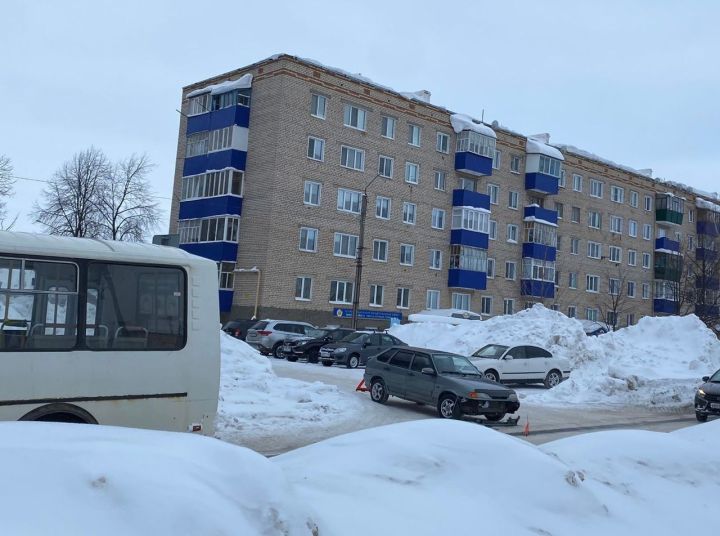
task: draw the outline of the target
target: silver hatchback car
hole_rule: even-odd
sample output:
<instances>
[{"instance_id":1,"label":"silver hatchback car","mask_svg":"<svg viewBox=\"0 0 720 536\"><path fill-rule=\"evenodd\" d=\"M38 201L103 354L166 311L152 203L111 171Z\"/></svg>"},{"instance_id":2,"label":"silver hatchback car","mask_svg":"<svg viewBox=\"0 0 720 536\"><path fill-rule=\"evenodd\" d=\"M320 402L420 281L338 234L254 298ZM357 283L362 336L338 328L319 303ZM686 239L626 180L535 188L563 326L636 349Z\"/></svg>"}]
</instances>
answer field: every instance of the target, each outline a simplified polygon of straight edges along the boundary
<instances>
[{"instance_id":1,"label":"silver hatchback car","mask_svg":"<svg viewBox=\"0 0 720 536\"><path fill-rule=\"evenodd\" d=\"M274 320L265 319L258 322L251 328L247 332L245 340L247 343L256 348L264 355L272 355L277 358L282 358L282 346L284 341L306 336L312 330L316 328L313 325L305 322L294 321Z\"/></svg>"}]
</instances>

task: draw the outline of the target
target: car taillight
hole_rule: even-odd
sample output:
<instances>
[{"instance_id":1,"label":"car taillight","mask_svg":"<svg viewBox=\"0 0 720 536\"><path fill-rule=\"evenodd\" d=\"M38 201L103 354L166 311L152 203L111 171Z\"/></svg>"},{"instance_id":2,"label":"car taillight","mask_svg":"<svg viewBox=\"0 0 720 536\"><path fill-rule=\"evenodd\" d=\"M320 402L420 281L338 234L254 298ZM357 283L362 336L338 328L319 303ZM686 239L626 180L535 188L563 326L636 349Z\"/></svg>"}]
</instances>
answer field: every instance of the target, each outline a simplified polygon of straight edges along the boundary
<instances>
[{"instance_id":1,"label":"car taillight","mask_svg":"<svg viewBox=\"0 0 720 536\"><path fill-rule=\"evenodd\" d=\"M241 330L239 329L235 329L234 332L234 336L236 337L240 337L241 335Z\"/></svg>"},{"instance_id":2,"label":"car taillight","mask_svg":"<svg viewBox=\"0 0 720 536\"><path fill-rule=\"evenodd\" d=\"M273 331L265 330L260 330L262 331L257 331L257 334L261 336L269 336L272 332Z\"/></svg>"}]
</instances>

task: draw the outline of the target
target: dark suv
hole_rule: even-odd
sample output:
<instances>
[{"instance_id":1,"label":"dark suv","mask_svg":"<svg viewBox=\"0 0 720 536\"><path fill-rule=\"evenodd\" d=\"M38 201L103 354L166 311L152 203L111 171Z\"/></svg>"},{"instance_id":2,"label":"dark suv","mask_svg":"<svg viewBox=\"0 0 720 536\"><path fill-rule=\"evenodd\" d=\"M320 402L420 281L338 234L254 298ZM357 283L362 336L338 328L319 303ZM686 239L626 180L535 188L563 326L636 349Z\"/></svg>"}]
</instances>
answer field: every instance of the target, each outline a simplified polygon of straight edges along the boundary
<instances>
[{"instance_id":1,"label":"dark suv","mask_svg":"<svg viewBox=\"0 0 720 536\"><path fill-rule=\"evenodd\" d=\"M406 346L402 347L392 348L368 360L365 371L364 380L370 391L371 399L379 403L385 403L390 395L420 403L430 404L436 407L440 418L459 418L463 415L482 415L490 421L499 421L508 413L516 412L520 405L515 391L500 384L486 380L467 358L446 352Z\"/></svg>"},{"instance_id":2,"label":"dark suv","mask_svg":"<svg viewBox=\"0 0 720 536\"><path fill-rule=\"evenodd\" d=\"M245 320L240 319L228 321L223 327L222 330L226 333L237 339L244 340L248 330L259 322L256 320Z\"/></svg>"},{"instance_id":3,"label":"dark suv","mask_svg":"<svg viewBox=\"0 0 720 536\"><path fill-rule=\"evenodd\" d=\"M709 415L720 416L720 369L710 377L706 376L702 378L704 383L699 387L696 393L694 402L696 417L699 422L706 422Z\"/></svg>"},{"instance_id":4,"label":"dark suv","mask_svg":"<svg viewBox=\"0 0 720 536\"><path fill-rule=\"evenodd\" d=\"M348 368L355 368L360 365L365 365L368 358L377 354L391 346L406 345L403 341L387 333L359 331L349 335L337 342L323 346L320 350L320 359L325 367L335 364L344 365Z\"/></svg>"},{"instance_id":5,"label":"dark suv","mask_svg":"<svg viewBox=\"0 0 720 536\"><path fill-rule=\"evenodd\" d=\"M319 363L319 351L322 346L340 340L354 332L354 330L347 328L319 328L316 330L311 330L306 337L293 340L285 340L282 351L287 360L293 362L304 357L310 363Z\"/></svg>"}]
</instances>

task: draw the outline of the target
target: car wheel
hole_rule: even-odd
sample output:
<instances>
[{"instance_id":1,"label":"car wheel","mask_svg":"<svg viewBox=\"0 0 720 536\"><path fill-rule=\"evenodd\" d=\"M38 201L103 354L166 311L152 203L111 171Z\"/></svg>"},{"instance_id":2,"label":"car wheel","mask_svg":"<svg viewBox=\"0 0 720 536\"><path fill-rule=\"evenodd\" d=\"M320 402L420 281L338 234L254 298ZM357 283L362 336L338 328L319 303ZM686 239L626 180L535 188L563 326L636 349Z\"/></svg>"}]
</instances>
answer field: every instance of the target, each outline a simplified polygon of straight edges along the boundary
<instances>
[{"instance_id":1,"label":"car wheel","mask_svg":"<svg viewBox=\"0 0 720 536\"><path fill-rule=\"evenodd\" d=\"M456 397L453 395L445 395L440 400L438 404L438 413L441 418L450 419L459 419L461 416L461 412L459 404Z\"/></svg>"},{"instance_id":2,"label":"car wheel","mask_svg":"<svg viewBox=\"0 0 720 536\"><path fill-rule=\"evenodd\" d=\"M386 403L389 397L384 381L380 379L376 379L371 382L370 393L371 399L375 402L382 404Z\"/></svg>"},{"instance_id":3,"label":"car wheel","mask_svg":"<svg viewBox=\"0 0 720 536\"><path fill-rule=\"evenodd\" d=\"M350 355L347 362L346 367L349 368L353 369L358 367L359 363L359 356L355 354L351 355Z\"/></svg>"},{"instance_id":4,"label":"car wheel","mask_svg":"<svg viewBox=\"0 0 720 536\"><path fill-rule=\"evenodd\" d=\"M696 413L696 418L698 422L702 422L703 423L707 421L708 420L708 416L709 415L697 412Z\"/></svg>"},{"instance_id":5,"label":"car wheel","mask_svg":"<svg viewBox=\"0 0 720 536\"><path fill-rule=\"evenodd\" d=\"M499 382L499 373L494 370L489 370L484 373L484 378L487 380L495 382Z\"/></svg>"},{"instance_id":6,"label":"car wheel","mask_svg":"<svg viewBox=\"0 0 720 536\"><path fill-rule=\"evenodd\" d=\"M320 351L316 350L315 351L311 351L308 357L308 363L315 363L315 364L319 362L319 352Z\"/></svg>"},{"instance_id":7,"label":"car wheel","mask_svg":"<svg viewBox=\"0 0 720 536\"><path fill-rule=\"evenodd\" d=\"M550 389L560 384L562 380L562 377L560 372L556 370L551 370L547 375L544 381L544 384L547 389Z\"/></svg>"},{"instance_id":8,"label":"car wheel","mask_svg":"<svg viewBox=\"0 0 720 536\"><path fill-rule=\"evenodd\" d=\"M329 367L333 365L333 362L331 361L324 361L326 360L322 361L322 365L326 367Z\"/></svg>"},{"instance_id":9,"label":"car wheel","mask_svg":"<svg viewBox=\"0 0 720 536\"><path fill-rule=\"evenodd\" d=\"M272 353L275 358L282 359L284 356L281 349L281 343L277 343L272 349Z\"/></svg>"},{"instance_id":10,"label":"car wheel","mask_svg":"<svg viewBox=\"0 0 720 536\"><path fill-rule=\"evenodd\" d=\"M483 415L488 421L495 422L502 420L505 416L505 413L492 413L488 414Z\"/></svg>"}]
</instances>

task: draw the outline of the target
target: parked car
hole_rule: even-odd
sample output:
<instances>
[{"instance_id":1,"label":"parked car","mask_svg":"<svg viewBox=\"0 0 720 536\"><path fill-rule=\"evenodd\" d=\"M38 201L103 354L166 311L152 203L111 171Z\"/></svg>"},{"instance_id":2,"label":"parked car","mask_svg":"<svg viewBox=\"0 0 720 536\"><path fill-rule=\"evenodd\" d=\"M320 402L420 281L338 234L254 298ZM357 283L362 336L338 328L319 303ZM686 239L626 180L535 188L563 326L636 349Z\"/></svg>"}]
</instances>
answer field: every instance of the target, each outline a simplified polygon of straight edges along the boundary
<instances>
[{"instance_id":1,"label":"parked car","mask_svg":"<svg viewBox=\"0 0 720 536\"><path fill-rule=\"evenodd\" d=\"M386 333L363 331L359 331L346 336L340 341L323 346L320 350L320 360L324 366L331 366L335 364L344 365L348 368L355 368L366 363L368 358L381 352L391 346L403 346L407 344L395 337Z\"/></svg>"},{"instance_id":2,"label":"parked car","mask_svg":"<svg viewBox=\"0 0 720 536\"><path fill-rule=\"evenodd\" d=\"M259 322L256 320L248 320L238 319L236 320L232 320L227 322L222 328L223 331L237 339L244 340L248 330Z\"/></svg>"},{"instance_id":3,"label":"parked car","mask_svg":"<svg viewBox=\"0 0 720 536\"><path fill-rule=\"evenodd\" d=\"M548 388L554 387L569 376L571 369L568 359L555 357L548 351L540 347L527 345L513 346L507 346L495 344L489 344L474 353L470 358L473 364L482 372L486 379L497 382L528 383L542 383Z\"/></svg>"},{"instance_id":4,"label":"parked car","mask_svg":"<svg viewBox=\"0 0 720 536\"><path fill-rule=\"evenodd\" d=\"M413 323L424 322L446 323L456 325L462 325L472 321L482 321L482 315L469 311L457 309L427 309L414 314L409 315L408 320Z\"/></svg>"},{"instance_id":5,"label":"parked car","mask_svg":"<svg viewBox=\"0 0 720 536\"><path fill-rule=\"evenodd\" d=\"M702 378L704 383L696 391L694 404L696 417L699 422L706 422L709 415L720 415L720 369L711 376L706 376Z\"/></svg>"},{"instance_id":6,"label":"parked car","mask_svg":"<svg viewBox=\"0 0 720 536\"><path fill-rule=\"evenodd\" d=\"M391 348L368 360L364 376L365 383L369 388L371 399L379 403L385 403L390 395L420 403L430 404L437 408L439 416L443 418L459 418L463 415L482 415L490 421L500 421L507 413L513 414L521 407L515 391L498 383L487 381L472 363L465 357L440 351L405 346Z\"/></svg>"},{"instance_id":7,"label":"parked car","mask_svg":"<svg viewBox=\"0 0 720 536\"><path fill-rule=\"evenodd\" d=\"M607 325L595 321L587 320L579 320L581 323L585 332L589 336L595 336L607 333L610 331Z\"/></svg>"},{"instance_id":8,"label":"parked car","mask_svg":"<svg viewBox=\"0 0 720 536\"><path fill-rule=\"evenodd\" d=\"M356 331L349 328L318 328L320 329L310 331L306 337L285 340L281 351L287 360L293 362L304 357L310 363L318 363L320 348L324 345L340 340Z\"/></svg>"},{"instance_id":9,"label":"parked car","mask_svg":"<svg viewBox=\"0 0 720 536\"><path fill-rule=\"evenodd\" d=\"M277 320L266 320L258 321L253 327L248 330L245 341L249 344L255 347L264 355L272 354L275 358L281 358L281 347L286 339L293 339L306 336L310 331L316 329L313 325L305 322Z\"/></svg>"}]
</instances>

